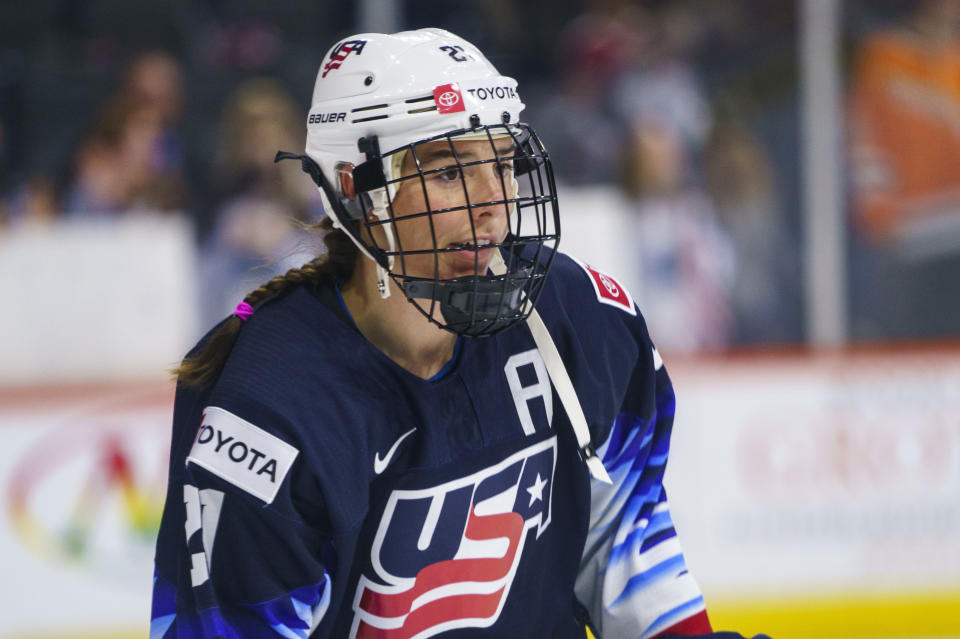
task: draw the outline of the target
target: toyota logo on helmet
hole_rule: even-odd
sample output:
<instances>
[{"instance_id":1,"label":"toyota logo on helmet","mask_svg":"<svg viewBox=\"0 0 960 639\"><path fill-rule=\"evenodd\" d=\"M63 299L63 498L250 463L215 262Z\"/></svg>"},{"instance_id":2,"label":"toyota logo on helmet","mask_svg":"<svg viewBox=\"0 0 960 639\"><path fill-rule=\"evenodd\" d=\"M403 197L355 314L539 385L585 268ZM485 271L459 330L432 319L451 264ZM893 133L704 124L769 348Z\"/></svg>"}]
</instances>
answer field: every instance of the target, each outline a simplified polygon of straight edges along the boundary
<instances>
[{"instance_id":1,"label":"toyota logo on helmet","mask_svg":"<svg viewBox=\"0 0 960 639\"><path fill-rule=\"evenodd\" d=\"M437 113L444 114L462 112L466 109L458 83L449 83L433 88L433 94L434 100L437 106Z\"/></svg>"}]
</instances>

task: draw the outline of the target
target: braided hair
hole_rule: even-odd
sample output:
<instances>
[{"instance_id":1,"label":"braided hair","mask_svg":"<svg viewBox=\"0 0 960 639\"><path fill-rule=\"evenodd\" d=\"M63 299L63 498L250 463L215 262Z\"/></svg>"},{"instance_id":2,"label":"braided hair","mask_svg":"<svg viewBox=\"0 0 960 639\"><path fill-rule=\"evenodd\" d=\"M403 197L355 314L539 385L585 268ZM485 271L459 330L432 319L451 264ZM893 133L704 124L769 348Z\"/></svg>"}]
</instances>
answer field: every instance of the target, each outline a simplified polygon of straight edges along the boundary
<instances>
[{"instance_id":1,"label":"braided hair","mask_svg":"<svg viewBox=\"0 0 960 639\"><path fill-rule=\"evenodd\" d=\"M273 278L247 294L243 301L255 308L266 300L283 294L297 285L325 281L342 281L348 279L353 273L359 251L344 232L333 228L331 218L326 218L318 225L306 225L307 229L321 233L326 249L326 253L298 268L293 268ZM192 354L185 358L182 363L171 372L178 382L187 386L206 387L211 385L217 378L237 338L244 322L239 316L232 315L220 324L216 331Z\"/></svg>"}]
</instances>

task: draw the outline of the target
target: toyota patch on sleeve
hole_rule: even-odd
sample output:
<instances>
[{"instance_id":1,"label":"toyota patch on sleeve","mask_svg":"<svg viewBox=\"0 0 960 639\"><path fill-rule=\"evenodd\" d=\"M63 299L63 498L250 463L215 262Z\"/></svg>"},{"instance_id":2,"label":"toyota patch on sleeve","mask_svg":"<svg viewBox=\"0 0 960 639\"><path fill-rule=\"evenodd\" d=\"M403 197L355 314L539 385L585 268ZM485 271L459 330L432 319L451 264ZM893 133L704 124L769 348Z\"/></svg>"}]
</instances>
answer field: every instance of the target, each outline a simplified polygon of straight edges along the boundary
<instances>
[{"instance_id":1,"label":"toyota patch on sleeve","mask_svg":"<svg viewBox=\"0 0 960 639\"><path fill-rule=\"evenodd\" d=\"M186 461L200 466L269 504L273 501L282 482L299 452L295 447L249 422L222 408L210 406L205 409L201 425Z\"/></svg>"}]
</instances>

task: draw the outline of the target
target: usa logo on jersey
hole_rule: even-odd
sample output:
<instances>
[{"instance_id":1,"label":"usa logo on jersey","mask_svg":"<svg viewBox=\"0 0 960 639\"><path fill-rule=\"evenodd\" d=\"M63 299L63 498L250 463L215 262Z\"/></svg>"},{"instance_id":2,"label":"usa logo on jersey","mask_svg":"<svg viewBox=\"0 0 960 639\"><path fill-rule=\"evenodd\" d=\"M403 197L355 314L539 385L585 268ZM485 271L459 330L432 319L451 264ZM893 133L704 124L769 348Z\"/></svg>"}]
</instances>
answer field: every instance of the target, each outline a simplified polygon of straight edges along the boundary
<instances>
[{"instance_id":1,"label":"usa logo on jersey","mask_svg":"<svg viewBox=\"0 0 960 639\"><path fill-rule=\"evenodd\" d=\"M552 488L557 448L555 436L531 446L481 471L434 487L417 490L395 490L389 498L371 549L372 575L361 575L353 605L355 615L350 636L359 638L424 639L455 628L489 627L497 621L506 601L526 543L534 543L550 524Z\"/></svg>"}]
</instances>

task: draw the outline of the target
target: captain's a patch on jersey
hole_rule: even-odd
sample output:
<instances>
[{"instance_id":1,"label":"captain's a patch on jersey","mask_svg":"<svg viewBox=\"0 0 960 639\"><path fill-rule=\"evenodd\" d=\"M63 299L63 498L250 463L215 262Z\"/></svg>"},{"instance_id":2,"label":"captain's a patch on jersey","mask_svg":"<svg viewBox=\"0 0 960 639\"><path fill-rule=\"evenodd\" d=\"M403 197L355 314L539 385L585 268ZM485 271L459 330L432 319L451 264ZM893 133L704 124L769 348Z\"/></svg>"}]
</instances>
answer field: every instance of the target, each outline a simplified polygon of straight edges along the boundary
<instances>
[{"instance_id":1,"label":"captain's a patch on jersey","mask_svg":"<svg viewBox=\"0 0 960 639\"><path fill-rule=\"evenodd\" d=\"M599 302L613 306L635 316L636 312L633 299L628 290L614 278L578 260L574 259L585 271L589 277Z\"/></svg>"},{"instance_id":2,"label":"captain's a patch on jersey","mask_svg":"<svg viewBox=\"0 0 960 639\"><path fill-rule=\"evenodd\" d=\"M272 503L284 479L298 454L298 449L255 425L222 408L209 406L204 411L201 424L185 462L196 464L267 503Z\"/></svg>"}]
</instances>

